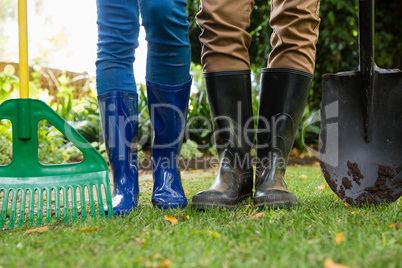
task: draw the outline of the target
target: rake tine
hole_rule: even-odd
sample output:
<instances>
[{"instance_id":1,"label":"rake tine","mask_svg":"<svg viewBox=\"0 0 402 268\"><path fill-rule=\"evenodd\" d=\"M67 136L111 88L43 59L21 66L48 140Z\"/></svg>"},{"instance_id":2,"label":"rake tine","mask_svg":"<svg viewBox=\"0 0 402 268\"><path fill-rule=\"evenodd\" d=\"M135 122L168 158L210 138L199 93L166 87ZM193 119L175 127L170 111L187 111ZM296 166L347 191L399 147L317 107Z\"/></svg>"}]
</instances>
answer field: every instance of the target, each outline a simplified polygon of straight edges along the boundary
<instances>
[{"instance_id":1,"label":"rake tine","mask_svg":"<svg viewBox=\"0 0 402 268\"><path fill-rule=\"evenodd\" d=\"M52 214L51 211L51 204L52 198L51 193L51 189L47 188L46 189L47 202L46 207L47 212L46 215L46 223L50 223Z\"/></svg>"},{"instance_id":2,"label":"rake tine","mask_svg":"<svg viewBox=\"0 0 402 268\"><path fill-rule=\"evenodd\" d=\"M103 205L103 201L101 189L101 185L96 185L96 188L98 199L99 214L101 218L105 218L105 214Z\"/></svg>"},{"instance_id":3,"label":"rake tine","mask_svg":"<svg viewBox=\"0 0 402 268\"><path fill-rule=\"evenodd\" d=\"M72 195L72 221L76 221L78 217L77 208L77 204L76 191L76 187L72 187L71 189Z\"/></svg>"},{"instance_id":4,"label":"rake tine","mask_svg":"<svg viewBox=\"0 0 402 268\"><path fill-rule=\"evenodd\" d=\"M108 217L111 218L112 218L113 212L112 204L112 200L110 195L106 194L106 200L108 211ZM105 191L106 193L110 192L110 187L109 187L105 184L104 183Z\"/></svg>"},{"instance_id":5,"label":"rake tine","mask_svg":"<svg viewBox=\"0 0 402 268\"><path fill-rule=\"evenodd\" d=\"M18 195L18 190L13 189L15 190L13 190L12 202L10 218L10 223L9 221L8 229L12 229L14 226L14 225L16 218L17 211L16 210Z\"/></svg>"},{"instance_id":6,"label":"rake tine","mask_svg":"<svg viewBox=\"0 0 402 268\"><path fill-rule=\"evenodd\" d=\"M35 225L40 226L42 224L43 216L43 189L40 189L38 192L38 201L37 220L37 224Z\"/></svg>"},{"instance_id":7,"label":"rake tine","mask_svg":"<svg viewBox=\"0 0 402 268\"><path fill-rule=\"evenodd\" d=\"M92 191L93 184L92 186L88 187L89 197L90 205L91 217L94 219L96 219L95 202L94 204L93 189Z\"/></svg>"},{"instance_id":8,"label":"rake tine","mask_svg":"<svg viewBox=\"0 0 402 268\"><path fill-rule=\"evenodd\" d=\"M20 210L20 214L18 226L22 226L25 220L25 205L26 199L27 189L23 189L21 192L21 200L20 205L21 203Z\"/></svg>"},{"instance_id":9,"label":"rake tine","mask_svg":"<svg viewBox=\"0 0 402 268\"><path fill-rule=\"evenodd\" d=\"M34 200L35 190L33 189L30 190L29 205L29 213L28 224L31 225L33 224L34 214Z\"/></svg>"},{"instance_id":10,"label":"rake tine","mask_svg":"<svg viewBox=\"0 0 402 268\"><path fill-rule=\"evenodd\" d=\"M60 188L54 188L55 190L55 209L56 219L59 220L60 220Z\"/></svg>"},{"instance_id":11,"label":"rake tine","mask_svg":"<svg viewBox=\"0 0 402 268\"><path fill-rule=\"evenodd\" d=\"M80 191L81 207L81 215L82 219L86 220L86 211L85 194L85 187L83 187L79 186Z\"/></svg>"},{"instance_id":12,"label":"rake tine","mask_svg":"<svg viewBox=\"0 0 402 268\"><path fill-rule=\"evenodd\" d=\"M3 193L4 191L3 201L2 212L0 222L0 227L2 230L6 221L7 212L8 202L9 193L11 190L6 191L4 188Z\"/></svg>"},{"instance_id":13,"label":"rake tine","mask_svg":"<svg viewBox=\"0 0 402 268\"><path fill-rule=\"evenodd\" d=\"M64 208L64 223L67 223L69 220L69 213L68 196L68 186L67 188L63 187L62 186L63 192Z\"/></svg>"}]
</instances>

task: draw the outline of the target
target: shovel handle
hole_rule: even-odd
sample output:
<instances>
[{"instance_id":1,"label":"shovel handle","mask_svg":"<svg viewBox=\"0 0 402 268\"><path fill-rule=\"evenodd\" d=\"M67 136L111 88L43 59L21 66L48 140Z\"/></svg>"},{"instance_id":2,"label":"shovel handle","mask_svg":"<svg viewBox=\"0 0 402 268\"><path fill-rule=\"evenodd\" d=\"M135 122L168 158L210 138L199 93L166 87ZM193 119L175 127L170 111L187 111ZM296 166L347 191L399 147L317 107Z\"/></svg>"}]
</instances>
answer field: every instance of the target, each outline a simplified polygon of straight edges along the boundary
<instances>
[{"instance_id":1,"label":"shovel handle","mask_svg":"<svg viewBox=\"0 0 402 268\"><path fill-rule=\"evenodd\" d=\"M362 88L364 96L364 110L363 114L364 120L365 138L366 142L370 142L372 129L371 118L373 99L373 92L375 71L374 52L374 0L359 0L359 69L361 77Z\"/></svg>"},{"instance_id":2,"label":"shovel handle","mask_svg":"<svg viewBox=\"0 0 402 268\"><path fill-rule=\"evenodd\" d=\"M29 98L28 65L28 42L27 37L28 39L27 30L27 5L26 0L18 0L18 13L19 35L19 71L20 93L20 98Z\"/></svg>"},{"instance_id":3,"label":"shovel handle","mask_svg":"<svg viewBox=\"0 0 402 268\"><path fill-rule=\"evenodd\" d=\"M367 81L366 79L371 80L370 77L372 77L375 68L374 55L374 0L359 0L359 50L360 64L359 69L363 77L363 79Z\"/></svg>"}]
</instances>

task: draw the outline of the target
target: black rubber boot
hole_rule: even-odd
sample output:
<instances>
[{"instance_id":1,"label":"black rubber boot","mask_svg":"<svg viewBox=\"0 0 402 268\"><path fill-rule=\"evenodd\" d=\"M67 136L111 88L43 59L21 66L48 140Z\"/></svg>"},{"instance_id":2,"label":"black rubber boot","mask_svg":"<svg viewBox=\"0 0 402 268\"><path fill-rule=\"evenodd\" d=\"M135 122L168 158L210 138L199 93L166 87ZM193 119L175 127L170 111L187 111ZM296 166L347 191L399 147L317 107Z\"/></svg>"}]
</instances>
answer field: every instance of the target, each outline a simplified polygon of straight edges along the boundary
<instances>
[{"instance_id":1,"label":"black rubber boot","mask_svg":"<svg viewBox=\"0 0 402 268\"><path fill-rule=\"evenodd\" d=\"M278 208L288 207L297 204L297 199L295 195L288 191L284 178L288 157L293 145L295 137L309 94L313 75L299 70L278 68L266 68L262 69L261 83L260 102L258 122L257 139L257 155L256 182L254 198L254 204L259 207Z\"/></svg>"},{"instance_id":2,"label":"black rubber boot","mask_svg":"<svg viewBox=\"0 0 402 268\"><path fill-rule=\"evenodd\" d=\"M211 112L212 117L214 121L214 136L220 162L219 170L215 180L210 189L197 193L192 200L192 206L199 209L203 209L213 207L230 209L235 208L237 204L247 198L252 197L253 183L253 169L250 154L250 149L253 142L254 132L254 128L252 108L250 70L242 70L240 71L228 71L204 73Z\"/></svg>"}]
</instances>

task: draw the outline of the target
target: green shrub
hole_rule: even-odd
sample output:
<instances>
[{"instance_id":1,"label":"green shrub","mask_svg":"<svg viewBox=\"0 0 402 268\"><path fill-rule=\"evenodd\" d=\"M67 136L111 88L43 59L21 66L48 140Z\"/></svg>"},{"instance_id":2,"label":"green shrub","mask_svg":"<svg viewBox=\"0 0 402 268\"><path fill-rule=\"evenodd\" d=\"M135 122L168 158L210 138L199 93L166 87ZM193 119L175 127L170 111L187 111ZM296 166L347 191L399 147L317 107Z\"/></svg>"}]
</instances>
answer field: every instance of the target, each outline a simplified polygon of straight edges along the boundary
<instances>
[{"instance_id":1,"label":"green shrub","mask_svg":"<svg viewBox=\"0 0 402 268\"><path fill-rule=\"evenodd\" d=\"M10 163L12 158L12 145L11 141L6 138L6 136L0 135L0 165L5 165Z\"/></svg>"},{"instance_id":2,"label":"green shrub","mask_svg":"<svg viewBox=\"0 0 402 268\"><path fill-rule=\"evenodd\" d=\"M185 159L192 159L203 156L202 155L202 153L198 150L198 146L197 143L191 140L188 140L184 143L183 144L181 150L181 156Z\"/></svg>"}]
</instances>

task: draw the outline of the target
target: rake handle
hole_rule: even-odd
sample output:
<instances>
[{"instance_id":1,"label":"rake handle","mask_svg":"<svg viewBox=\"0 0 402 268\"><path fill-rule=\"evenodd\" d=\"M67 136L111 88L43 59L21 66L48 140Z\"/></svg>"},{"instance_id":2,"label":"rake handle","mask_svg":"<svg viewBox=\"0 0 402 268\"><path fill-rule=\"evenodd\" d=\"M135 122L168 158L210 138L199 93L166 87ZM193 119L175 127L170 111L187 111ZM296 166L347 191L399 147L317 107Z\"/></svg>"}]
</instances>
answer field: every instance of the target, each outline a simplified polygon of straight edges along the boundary
<instances>
[{"instance_id":1,"label":"rake handle","mask_svg":"<svg viewBox=\"0 0 402 268\"><path fill-rule=\"evenodd\" d=\"M29 98L28 62L28 45L27 22L27 5L26 0L18 0L18 13L19 35L19 66L20 98Z\"/></svg>"},{"instance_id":2,"label":"rake handle","mask_svg":"<svg viewBox=\"0 0 402 268\"><path fill-rule=\"evenodd\" d=\"M29 81L28 54L28 44L27 21L27 0L18 0L18 14L19 36L19 73L20 93L20 97L22 100L18 104L18 135L19 139L26 140L31 139L31 126L30 128L31 106L29 100Z\"/></svg>"}]
</instances>

